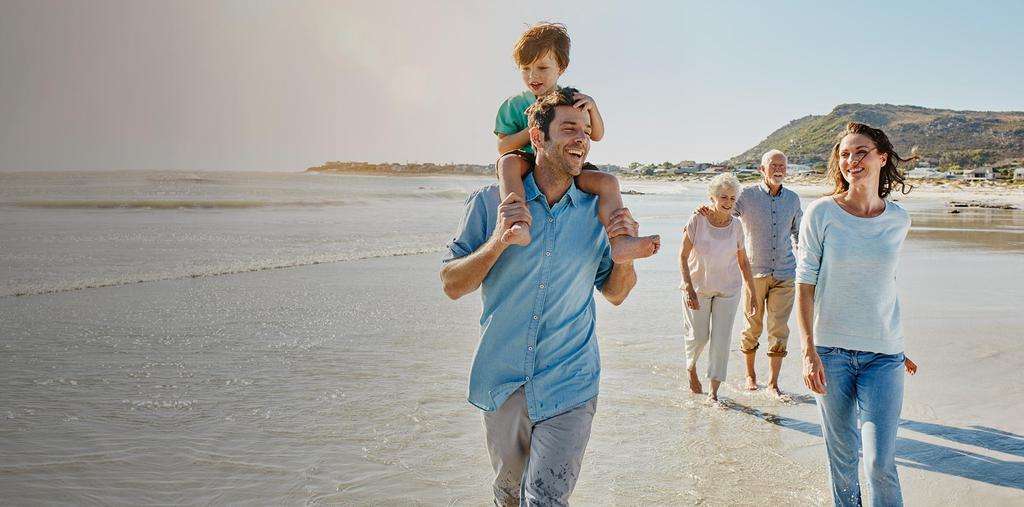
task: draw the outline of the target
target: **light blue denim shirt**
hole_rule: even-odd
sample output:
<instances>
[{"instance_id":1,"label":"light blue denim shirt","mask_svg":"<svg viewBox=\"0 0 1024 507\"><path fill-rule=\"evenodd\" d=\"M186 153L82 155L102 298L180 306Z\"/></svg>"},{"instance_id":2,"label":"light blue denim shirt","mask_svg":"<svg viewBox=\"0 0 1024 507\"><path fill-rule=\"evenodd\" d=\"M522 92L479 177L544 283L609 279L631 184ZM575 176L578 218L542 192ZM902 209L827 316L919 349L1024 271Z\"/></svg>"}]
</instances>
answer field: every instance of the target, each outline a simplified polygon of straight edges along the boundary
<instances>
[{"instance_id":1,"label":"light blue denim shirt","mask_svg":"<svg viewBox=\"0 0 1024 507\"><path fill-rule=\"evenodd\" d=\"M746 248L754 277L772 276L778 280L791 280L795 278L796 261L794 250L797 246L802 214L799 196L794 192L782 186L778 196L772 196L763 179L759 184L746 187L739 195L735 209L735 214L740 217L746 233Z\"/></svg>"},{"instance_id":2,"label":"light blue denim shirt","mask_svg":"<svg viewBox=\"0 0 1024 507\"><path fill-rule=\"evenodd\" d=\"M471 369L468 393L469 402L486 411L496 410L520 385L525 387L529 418L535 422L561 414L586 402L598 394L600 367L593 293L608 277L613 266L607 236L597 217L597 197L580 191L573 183L560 201L551 209L531 174L524 179L525 195L532 216L531 243L527 247L511 246L503 252L482 283L481 337ZM449 244L445 262L468 255L484 244L497 227L499 196L497 184L475 191L467 200L465 213L455 237Z\"/></svg>"}]
</instances>

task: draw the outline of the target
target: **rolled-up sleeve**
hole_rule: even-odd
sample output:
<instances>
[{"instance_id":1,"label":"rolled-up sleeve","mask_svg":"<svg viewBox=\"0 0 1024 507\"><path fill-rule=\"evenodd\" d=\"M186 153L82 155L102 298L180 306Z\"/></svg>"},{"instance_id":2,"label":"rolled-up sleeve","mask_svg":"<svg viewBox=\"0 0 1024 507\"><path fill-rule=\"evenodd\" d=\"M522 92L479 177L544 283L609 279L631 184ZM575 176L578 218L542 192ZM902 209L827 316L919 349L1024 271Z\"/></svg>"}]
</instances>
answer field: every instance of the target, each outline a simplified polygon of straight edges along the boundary
<instances>
[{"instance_id":1,"label":"rolled-up sleeve","mask_svg":"<svg viewBox=\"0 0 1024 507\"><path fill-rule=\"evenodd\" d=\"M799 284L817 285L823 249L822 226L822 211L819 207L808 210L808 214L802 218L799 230L799 245L797 253L796 279Z\"/></svg>"},{"instance_id":2,"label":"rolled-up sleeve","mask_svg":"<svg viewBox=\"0 0 1024 507\"><path fill-rule=\"evenodd\" d=\"M470 254L485 243L487 239L487 211L482 192L478 190L472 193L465 202L465 211L454 238L447 245L447 251L441 262L446 263L450 261Z\"/></svg>"}]
</instances>

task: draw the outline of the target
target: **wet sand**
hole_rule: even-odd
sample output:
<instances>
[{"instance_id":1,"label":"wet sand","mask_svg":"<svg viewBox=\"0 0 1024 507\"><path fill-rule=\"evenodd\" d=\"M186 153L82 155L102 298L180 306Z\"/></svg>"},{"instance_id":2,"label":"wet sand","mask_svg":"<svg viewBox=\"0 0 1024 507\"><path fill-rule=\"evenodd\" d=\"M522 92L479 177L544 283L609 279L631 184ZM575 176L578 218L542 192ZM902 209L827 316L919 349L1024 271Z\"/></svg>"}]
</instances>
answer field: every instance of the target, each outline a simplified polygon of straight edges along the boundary
<instances>
[{"instance_id":1,"label":"wet sand","mask_svg":"<svg viewBox=\"0 0 1024 507\"><path fill-rule=\"evenodd\" d=\"M349 505L482 505L488 503L490 475L479 412L465 401L468 371L478 336L479 294L449 302L438 286L439 253L361 259L284 269L0 299L3 332L0 407L0 489L11 504L247 503ZM816 406L801 382L796 335L780 381L789 402L743 390L742 357L733 343L723 408L710 406L686 389L676 254L680 227L694 205L691 197L645 186L646 195L626 197L647 232L661 232L665 247L658 256L638 263L640 283L622 307L598 302L598 329L603 365L599 408L573 503L580 505L830 505L825 458ZM907 505L1019 505L1024 493L1024 374L1022 359L1024 250L1020 211L970 209L951 216L940 203L906 201L916 223L905 248L898 279L909 354L921 367L908 381L898 447L899 469ZM437 206L437 219L456 226L462 206L456 201ZM757 364L762 383L768 366L762 355Z\"/></svg>"}]
</instances>

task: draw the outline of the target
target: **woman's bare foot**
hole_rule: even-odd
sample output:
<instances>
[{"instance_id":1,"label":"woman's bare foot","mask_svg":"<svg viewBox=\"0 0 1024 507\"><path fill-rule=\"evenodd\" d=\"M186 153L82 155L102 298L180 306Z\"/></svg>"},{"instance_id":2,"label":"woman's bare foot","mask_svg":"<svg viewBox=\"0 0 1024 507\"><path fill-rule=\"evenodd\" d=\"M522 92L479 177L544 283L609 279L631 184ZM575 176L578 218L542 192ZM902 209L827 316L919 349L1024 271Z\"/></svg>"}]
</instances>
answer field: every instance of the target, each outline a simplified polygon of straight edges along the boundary
<instances>
[{"instance_id":1,"label":"woman's bare foot","mask_svg":"<svg viewBox=\"0 0 1024 507\"><path fill-rule=\"evenodd\" d=\"M749 391L757 391L760 387L757 385L756 376L747 376L746 378L745 389Z\"/></svg>"},{"instance_id":2,"label":"woman's bare foot","mask_svg":"<svg viewBox=\"0 0 1024 507\"><path fill-rule=\"evenodd\" d=\"M614 262L620 263L652 256L660 249L660 235L652 235L643 237L619 236L610 239L612 257Z\"/></svg>"},{"instance_id":3,"label":"woman's bare foot","mask_svg":"<svg viewBox=\"0 0 1024 507\"><path fill-rule=\"evenodd\" d=\"M767 387L767 391L771 394L780 399L784 397L783 393L781 391L777 385L770 385Z\"/></svg>"},{"instance_id":4,"label":"woman's bare foot","mask_svg":"<svg viewBox=\"0 0 1024 507\"><path fill-rule=\"evenodd\" d=\"M531 239L528 226L523 222L517 222L511 226L508 230L503 233L501 240L503 243L523 246L530 245Z\"/></svg>"},{"instance_id":5,"label":"woman's bare foot","mask_svg":"<svg viewBox=\"0 0 1024 507\"><path fill-rule=\"evenodd\" d=\"M692 393L697 394L702 394L702 385L697 374L695 370L688 370L689 376L689 385Z\"/></svg>"}]
</instances>

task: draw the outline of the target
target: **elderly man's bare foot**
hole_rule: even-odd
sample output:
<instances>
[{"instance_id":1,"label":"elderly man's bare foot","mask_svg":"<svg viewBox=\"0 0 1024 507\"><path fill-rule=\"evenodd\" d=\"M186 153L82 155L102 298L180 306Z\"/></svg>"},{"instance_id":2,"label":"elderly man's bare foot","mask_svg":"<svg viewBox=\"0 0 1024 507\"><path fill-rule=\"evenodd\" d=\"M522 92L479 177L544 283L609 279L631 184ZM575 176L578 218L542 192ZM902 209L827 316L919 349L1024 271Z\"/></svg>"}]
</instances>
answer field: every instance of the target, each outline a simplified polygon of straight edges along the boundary
<instances>
[{"instance_id":1,"label":"elderly man's bare foot","mask_svg":"<svg viewBox=\"0 0 1024 507\"><path fill-rule=\"evenodd\" d=\"M757 391L759 388L756 380L756 376L747 376L746 378L745 389L749 391Z\"/></svg>"},{"instance_id":2,"label":"elderly man's bare foot","mask_svg":"<svg viewBox=\"0 0 1024 507\"><path fill-rule=\"evenodd\" d=\"M620 263L652 256L660 249L660 235L652 235L643 237L617 236L611 239L611 253L614 262Z\"/></svg>"},{"instance_id":3,"label":"elderly man's bare foot","mask_svg":"<svg viewBox=\"0 0 1024 507\"><path fill-rule=\"evenodd\" d=\"M708 393L707 397L707 401L711 403L716 403L719 401L718 398L717 393Z\"/></svg>"},{"instance_id":4,"label":"elderly man's bare foot","mask_svg":"<svg viewBox=\"0 0 1024 507\"><path fill-rule=\"evenodd\" d=\"M689 385L692 393L697 394L702 394L702 385L697 374L695 370L688 370L689 378Z\"/></svg>"},{"instance_id":5,"label":"elderly man's bare foot","mask_svg":"<svg viewBox=\"0 0 1024 507\"><path fill-rule=\"evenodd\" d=\"M777 385L770 385L766 388L768 392L773 395L777 398L783 399L785 395L783 394Z\"/></svg>"},{"instance_id":6,"label":"elderly man's bare foot","mask_svg":"<svg viewBox=\"0 0 1024 507\"><path fill-rule=\"evenodd\" d=\"M508 230L503 233L501 240L503 243L524 246L530 245L531 239L528 226L522 222L517 222L511 226Z\"/></svg>"}]
</instances>

